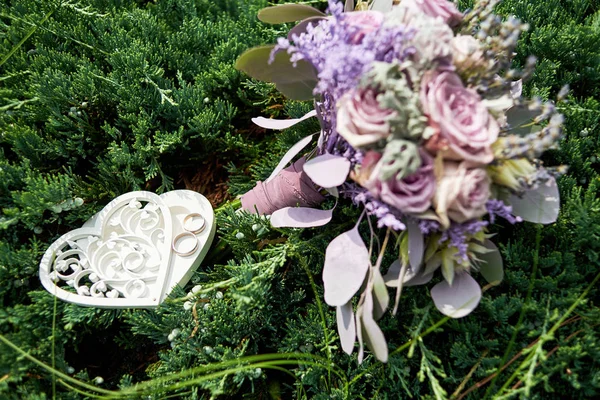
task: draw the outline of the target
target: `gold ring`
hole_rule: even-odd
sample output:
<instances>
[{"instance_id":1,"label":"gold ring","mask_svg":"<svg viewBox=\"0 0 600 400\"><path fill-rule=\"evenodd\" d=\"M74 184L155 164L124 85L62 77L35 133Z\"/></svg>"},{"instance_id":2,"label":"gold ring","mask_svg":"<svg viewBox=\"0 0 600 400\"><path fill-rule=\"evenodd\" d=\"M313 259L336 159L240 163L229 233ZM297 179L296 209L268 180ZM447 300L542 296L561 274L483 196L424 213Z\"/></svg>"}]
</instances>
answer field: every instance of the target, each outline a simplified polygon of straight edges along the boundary
<instances>
[{"instance_id":1,"label":"gold ring","mask_svg":"<svg viewBox=\"0 0 600 400\"><path fill-rule=\"evenodd\" d=\"M191 255L197 251L199 244L198 240L194 234L190 232L183 232L175 237L173 240L172 244L172 248L175 253L182 257L186 257ZM188 251L185 252L178 250L178 243L183 239L187 237L190 237L194 239L195 243L192 249Z\"/></svg>"},{"instance_id":2,"label":"gold ring","mask_svg":"<svg viewBox=\"0 0 600 400\"><path fill-rule=\"evenodd\" d=\"M191 233L196 234L200 233L204 230L206 225L206 221L202 215L198 213L192 213L187 215L184 219L183 224L183 228L187 231ZM201 222L201 225L195 229L187 229L186 224L190 221L194 219L195 218L199 218Z\"/></svg>"}]
</instances>

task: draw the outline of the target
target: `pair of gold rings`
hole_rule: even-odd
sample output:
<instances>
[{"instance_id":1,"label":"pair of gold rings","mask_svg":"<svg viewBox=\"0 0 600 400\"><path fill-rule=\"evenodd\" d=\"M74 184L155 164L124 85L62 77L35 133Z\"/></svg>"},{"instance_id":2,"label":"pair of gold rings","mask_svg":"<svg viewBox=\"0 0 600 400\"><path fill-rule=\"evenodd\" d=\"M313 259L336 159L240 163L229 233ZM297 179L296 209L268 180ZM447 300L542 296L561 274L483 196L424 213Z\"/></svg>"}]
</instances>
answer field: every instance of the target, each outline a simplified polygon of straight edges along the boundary
<instances>
[{"instance_id":1,"label":"pair of gold rings","mask_svg":"<svg viewBox=\"0 0 600 400\"><path fill-rule=\"evenodd\" d=\"M191 213L186 216L183 221L183 228L186 232L181 233L174 238L172 244L172 248L175 253L182 257L186 257L195 253L199 246L199 241L196 236L204 230L206 226L206 221L200 213ZM183 250L181 247L186 238L193 238L195 241L194 246L190 249Z\"/></svg>"}]
</instances>

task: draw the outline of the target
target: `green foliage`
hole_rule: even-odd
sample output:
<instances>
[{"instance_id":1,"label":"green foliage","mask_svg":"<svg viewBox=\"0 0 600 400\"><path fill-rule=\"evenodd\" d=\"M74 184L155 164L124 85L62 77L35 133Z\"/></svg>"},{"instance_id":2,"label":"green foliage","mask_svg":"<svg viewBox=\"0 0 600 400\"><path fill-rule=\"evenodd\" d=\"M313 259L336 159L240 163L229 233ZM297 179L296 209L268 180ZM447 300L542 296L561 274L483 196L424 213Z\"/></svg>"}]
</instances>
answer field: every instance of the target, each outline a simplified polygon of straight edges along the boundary
<instances>
[{"instance_id":1,"label":"green foliage","mask_svg":"<svg viewBox=\"0 0 600 400\"><path fill-rule=\"evenodd\" d=\"M0 0L0 273L0 334L57 371L104 389L120 389L124 398L179 396L184 399L237 398L395 399L400 398L441 399L520 398L537 399L592 398L600 396L600 316L597 287L583 293L600 271L600 145L598 125L600 120L600 3L595 0L505 0L498 9L505 15L515 14L532 26L520 42L518 61L531 52L539 57L538 71L524 90L551 99L565 83L572 83L569 103L560 106L567 119L565 140L544 159L549 165L569 164L570 172L559 181L562 209L558 223L541 228L528 224L494 226L505 263L505 281L486 291L478 309L469 318L446 320L433 308L426 287L405 288L398 316L386 315L380 323L392 353L387 364L378 363L368 352L362 365L341 351L336 331L335 310L324 305L320 277L325 249L330 240L353 224L360 210L342 203L328 227L305 230L272 229L265 219L225 207L218 215L219 234L213 250L186 290L180 288L157 310L108 311L64 304L40 289L36 271L43 252L61 234L80 225L115 196L134 189L161 191L184 187L189 173L201 172L213 161L228 167L230 192L235 196L249 190L257 179L264 180L290 145L320 128L314 119L282 132L268 133L251 125L250 116L299 117L312 108L312 104L286 101L271 86L248 79L232 67L238 55L251 46L268 43L286 31L287 26L264 26L255 15L267 2L227 0L120 0L68 1ZM0 398L31 399L55 398L74 399L86 397L57 383L54 390L52 374L23 354L0 343ZM285 356L255 356L273 353L290 353ZM368 237L366 222L360 229Z\"/></svg>"}]
</instances>

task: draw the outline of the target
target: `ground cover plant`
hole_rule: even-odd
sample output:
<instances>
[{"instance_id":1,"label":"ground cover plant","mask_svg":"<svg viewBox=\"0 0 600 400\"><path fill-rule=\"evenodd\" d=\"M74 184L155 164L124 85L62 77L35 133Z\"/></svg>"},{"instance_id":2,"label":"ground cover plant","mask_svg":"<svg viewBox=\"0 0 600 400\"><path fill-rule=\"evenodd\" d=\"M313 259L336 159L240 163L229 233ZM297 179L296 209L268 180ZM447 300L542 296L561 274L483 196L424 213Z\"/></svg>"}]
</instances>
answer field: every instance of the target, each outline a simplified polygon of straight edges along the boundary
<instances>
[{"instance_id":1,"label":"ground cover plant","mask_svg":"<svg viewBox=\"0 0 600 400\"><path fill-rule=\"evenodd\" d=\"M600 393L600 338L597 282L600 245L599 165L600 77L600 2L593 0L505 0L498 8L499 15L515 15L531 26L521 39L516 53L537 55L539 61L536 75L525 84L525 93L553 99L564 84L571 84L569 103L560 107L566 118L565 136L560 149L544 155L550 165L569 164L569 172L559 180L562 206L558 222L550 226L496 224L493 228L505 262L505 278L501 286L488 287L478 309L466 319L449 320L433 309L427 291L408 289L399 314L380 320L390 348L389 363L382 364L368 353L362 366L342 352L336 333L335 312L322 304L321 268L325 246L357 218L358 209L341 206L328 227L309 231L274 229L260 217L235 213L235 204L218 209L219 241L185 290L176 291L158 310L108 311L63 304L41 289L36 273L42 253L58 236L80 225L118 194L140 189L161 192L181 187L200 191L218 208L268 176L285 150L303 136L318 130L318 124L308 121L282 133L266 132L250 124L251 116L300 117L313 105L285 100L270 85L252 81L233 68L236 57L249 47L270 42L287 32L289 26L267 26L256 20L256 12L268 4L264 1L111 0L81 1L1 1L0 16L0 318L0 398L84 398L88 397L175 398L436 398L592 398ZM311 4L324 10L326 2L316 1ZM460 1L462 11L473 3Z\"/></svg>"}]
</instances>

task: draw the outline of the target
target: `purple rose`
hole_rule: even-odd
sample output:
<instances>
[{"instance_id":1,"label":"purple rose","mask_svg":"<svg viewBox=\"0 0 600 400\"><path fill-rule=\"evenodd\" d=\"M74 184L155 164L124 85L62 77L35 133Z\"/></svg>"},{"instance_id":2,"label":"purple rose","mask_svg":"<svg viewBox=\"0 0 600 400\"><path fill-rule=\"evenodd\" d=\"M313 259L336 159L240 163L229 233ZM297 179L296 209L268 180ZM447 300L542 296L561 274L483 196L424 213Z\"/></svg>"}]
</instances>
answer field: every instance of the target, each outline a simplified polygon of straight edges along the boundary
<instances>
[{"instance_id":1,"label":"purple rose","mask_svg":"<svg viewBox=\"0 0 600 400\"><path fill-rule=\"evenodd\" d=\"M418 12L423 13L431 17L441 17L444 21L444 22L450 26L455 26L462 20L463 16L459 11L453 2L445 0L402 0L400 7L403 7L412 12Z\"/></svg>"},{"instance_id":2,"label":"purple rose","mask_svg":"<svg viewBox=\"0 0 600 400\"><path fill-rule=\"evenodd\" d=\"M355 148L368 145L376 142L387 137L390 133L390 127L387 119L396 115L394 111L381 108L377 100L377 93L371 89L358 89L344 95L337 103L337 109L336 130L349 144Z\"/></svg>"},{"instance_id":3,"label":"purple rose","mask_svg":"<svg viewBox=\"0 0 600 400\"><path fill-rule=\"evenodd\" d=\"M432 201L436 188L436 181L433 169L433 158L425 151L420 149L419 153L421 157L422 164L416 172L400 180L395 177L383 182L378 179L380 164L374 168L370 178L364 185L375 197L377 197L387 204L394 207L404 213L411 214L417 214L425 212L432 205Z\"/></svg>"},{"instance_id":4,"label":"purple rose","mask_svg":"<svg viewBox=\"0 0 600 400\"><path fill-rule=\"evenodd\" d=\"M350 40L350 44L357 44L361 43L365 35L378 29L382 24L384 20L384 14L378 11L355 11L355 12L344 13L344 22L356 29Z\"/></svg>"},{"instance_id":5,"label":"purple rose","mask_svg":"<svg viewBox=\"0 0 600 400\"><path fill-rule=\"evenodd\" d=\"M444 163L443 168L443 174L439 181L433 202L437 213L440 218L442 225L448 226L450 220L460 223L483 216L487 213L486 204L490 197L490 190L491 180L484 168L471 168L464 162L460 163L449 161Z\"/></svg>"},{"instance_id":6,"label":"purple rose","mask_svg":"<svg viewBox=\"0 0 600 400\"><path fill-rule=\"evenodd\" d=\"M428 116L430 125L438 132L430 140L436 142L434 146L429 142L425 147L431 151L441 151L445 159L468 161L475 165L482 165L489 164L494 158L491 146L497 139L499 132L499 128L495 119L491 117L486 107L482 102L480 96L473 90L464 87L460 77L452 72L427 71L422 78L420 98L424 113Z\"/></svg>"}]
</instances>

